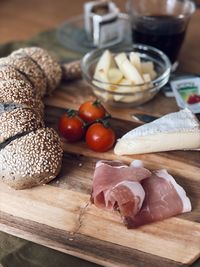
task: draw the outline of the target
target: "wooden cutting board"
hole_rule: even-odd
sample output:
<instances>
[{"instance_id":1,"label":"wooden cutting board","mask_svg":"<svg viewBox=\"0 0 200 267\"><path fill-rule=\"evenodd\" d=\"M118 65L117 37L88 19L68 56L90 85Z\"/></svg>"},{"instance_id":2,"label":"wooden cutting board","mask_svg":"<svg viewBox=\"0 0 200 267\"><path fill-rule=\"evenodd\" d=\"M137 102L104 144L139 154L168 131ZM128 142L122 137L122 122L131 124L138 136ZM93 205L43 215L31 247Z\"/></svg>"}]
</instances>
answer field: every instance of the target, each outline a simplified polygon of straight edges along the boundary
<instances>
[{"instance_id":1,"label":"wooden cutting board","mask_svg":"<svg viewBox=\"0 0 200 267\"><path fill-rule=\"evenodd\" d=\"M115 156L112 151L105 153L96 153L89 150L83 142L69 144L63 141L63 147L65 151L61 173L57 179L46 185L26 190L16 191L9 188L5 184L0 184L0 230L35 242L78 257L106 266L146 266L150 267L163 266L188 266L200 257L200 151L158 153L130 156ZM186 190L192 202L193 210L188 213L159 222L143 226L134 230L129 230L123 225L119 214L100 210L90 203L90 197L93 173L96 161L100 159L117 159L129 163L135 158L144 160L145 166L151 169L166 168ZM46 99L46 117L47 125L56 127L59 116L64 112L64 108L77 108L80 103L87 99L93 98L88 87L80 81L62 87L50 98ZM139 125L130 116L136 112L152 114L157 116L177 110L173 99L167 99L160 95L152 101L136 109L126 109L108 108L113 116L112 124L118 136Z\"/></svg>"}]
</instances>

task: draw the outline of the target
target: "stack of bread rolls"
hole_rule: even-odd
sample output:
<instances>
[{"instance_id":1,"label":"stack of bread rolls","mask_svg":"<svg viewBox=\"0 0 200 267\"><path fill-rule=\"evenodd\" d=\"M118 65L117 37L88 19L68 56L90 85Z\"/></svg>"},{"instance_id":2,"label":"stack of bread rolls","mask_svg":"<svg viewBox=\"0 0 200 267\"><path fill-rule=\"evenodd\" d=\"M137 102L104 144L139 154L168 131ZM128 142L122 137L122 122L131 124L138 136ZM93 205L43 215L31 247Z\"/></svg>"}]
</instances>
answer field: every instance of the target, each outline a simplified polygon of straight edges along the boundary
<instances>
[{"instance_id":1,"label":"stack of bread rolls","mask_svg":"<svg viewBox=\"0 0 200 267\"><path fill-rule=\"evenodd\" d=\"M55 178L60 171L63 153L59 137L53 129L45 127L43 119L44 109L42 98L46 95L51 93L57 87L60 82L62 73L61 68L54 58L50 56L48 52L41 48L37 47L30 47L17 50L7 57L0 59L0 180L12 187L16 189L20 189L29 188L37 185L46 183Z\"/></svg>"}]
</instances>

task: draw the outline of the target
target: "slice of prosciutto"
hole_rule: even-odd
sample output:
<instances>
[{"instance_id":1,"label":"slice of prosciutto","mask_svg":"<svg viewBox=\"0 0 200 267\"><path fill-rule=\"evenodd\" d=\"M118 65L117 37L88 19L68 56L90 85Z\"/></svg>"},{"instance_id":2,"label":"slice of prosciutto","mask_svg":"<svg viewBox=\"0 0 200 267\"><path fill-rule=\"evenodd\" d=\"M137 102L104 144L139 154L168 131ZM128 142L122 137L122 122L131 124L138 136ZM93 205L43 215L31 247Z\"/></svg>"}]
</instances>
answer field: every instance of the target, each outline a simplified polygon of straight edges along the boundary
<instances>
[{"instance_id":1,"label":"slice of prosciutto","mask_svg":"<svg viewBox=\"0 0 200 267\"><path fill-rule=\"evenodd\" d=\"M144 168L141 161L135 161L129 166L126 165L118 161L100 161L97 162L94 174L92 200L97 207L113 210L118 210L122 217L124 224L129 228L133 228L156 221L162 220L181 213L191 211L191 203L184 190L181 186L177 184L173 177L165 170L159 170L152 173L148 170Z\"/></svg>"},{"instance_id":2,"label":"slice of prosciutto","mask_svg":"<svg viewBox=\"0 0 200 267\"><path fill-rule=\"evenodd\" d=\"M151 172L145 168L141 167L128 166L118 161L100 161L97 162L94 174L93 185L92 201L97 207L109 209L118 209L125 214L127 211L127 216L131 214L136 214L141 207L144 199L145 193L140 183L144 179L151 176Z\"/></svg>"},{"instance_id":3,"label":"slice of prosciutto","mask_svg":"<svg viewBox=\"0 0 200 267\"><path fill-rule=\"evenodd\" d=\"M134 228L139 226L168 218L182 213L191 211L191 203L184 190L166 170L158 170L153 173L151 177L142 181L141 184L145 192L145 198L141 209L136 216L123 216L124 222L128 228Z\"/></svg>"}]
</instances>

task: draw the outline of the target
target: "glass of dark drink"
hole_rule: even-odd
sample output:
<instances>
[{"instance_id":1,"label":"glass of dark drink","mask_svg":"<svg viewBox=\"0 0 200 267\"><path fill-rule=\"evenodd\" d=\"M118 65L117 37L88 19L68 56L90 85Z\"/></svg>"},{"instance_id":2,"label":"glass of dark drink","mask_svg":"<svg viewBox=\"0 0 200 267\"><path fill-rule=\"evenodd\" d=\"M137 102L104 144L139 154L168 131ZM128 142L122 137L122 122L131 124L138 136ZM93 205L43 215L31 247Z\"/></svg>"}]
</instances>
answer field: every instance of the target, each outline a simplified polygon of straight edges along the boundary
<instances>
[{"instance_id":1,"label":"glass of dark drink","mask_svg":"<svg viewBox=\"0 0 200 267\"><path fill-rule=\"evenodd\" d=\"M191 16L195 10L195 6L193 2L189 0L129 0L127 3L127 10L130 16L132 24L132 28L133 38L134 43L140 43L150 45L155 47L163 51L171 60L172 64L176 61L181 47L183 43L187 27L189 21Z\"/></svg>"}]
</instances>

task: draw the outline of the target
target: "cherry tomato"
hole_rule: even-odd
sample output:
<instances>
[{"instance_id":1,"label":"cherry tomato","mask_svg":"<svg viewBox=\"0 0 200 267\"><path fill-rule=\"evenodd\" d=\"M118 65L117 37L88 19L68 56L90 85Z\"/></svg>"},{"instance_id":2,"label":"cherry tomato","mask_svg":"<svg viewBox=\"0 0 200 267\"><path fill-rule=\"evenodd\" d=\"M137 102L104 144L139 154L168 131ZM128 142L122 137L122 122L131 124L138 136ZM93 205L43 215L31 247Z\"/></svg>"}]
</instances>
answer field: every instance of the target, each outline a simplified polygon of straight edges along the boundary
<instances>
[{"instance_id":1,"label":"cherry tomato","mask_svg":"<svg viewBox=\"0 0 200 267\"><path fill-rule=\"evenodd\" d=\"M86 142L89 148L95 151L100 152L104 152L109 150L113 145L116 139L114 131L109 127L106 126L102 123L97 123L99 122L95 123L90 126L89 127L86 133Z\"/></svg>"},{"instance_id":2,"label":"cherry tomato","mask_svg":"<svg viewBox=\"0 0 200 267\"><path fill-rule=\"evenodd\" d=\"M84 124L82 120L77 116L75 111L70 110L70 111L65 114L60 118L58 126L59 131L62 136L70 142L74 142L80 140L81 140L84 135L85 131L84 128Z\"/></svg>"},{"instance_id":3,"label":"cherry tomato","mask_svg":"<svg viewBox=\"0 0 200 267\"><path fill-rule=\"evenodd\" d=\"M106 114L106 110L105 109L102 105L98 100L94 101L89 101L85 102L80 106L79 111L78 113L81 118L86 122L92 122L98 119L100 119L104 118L105 114Z\"/></svg>"}]
</instances>

